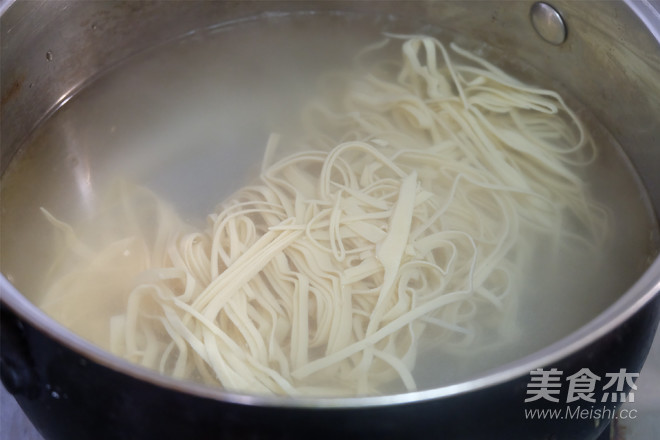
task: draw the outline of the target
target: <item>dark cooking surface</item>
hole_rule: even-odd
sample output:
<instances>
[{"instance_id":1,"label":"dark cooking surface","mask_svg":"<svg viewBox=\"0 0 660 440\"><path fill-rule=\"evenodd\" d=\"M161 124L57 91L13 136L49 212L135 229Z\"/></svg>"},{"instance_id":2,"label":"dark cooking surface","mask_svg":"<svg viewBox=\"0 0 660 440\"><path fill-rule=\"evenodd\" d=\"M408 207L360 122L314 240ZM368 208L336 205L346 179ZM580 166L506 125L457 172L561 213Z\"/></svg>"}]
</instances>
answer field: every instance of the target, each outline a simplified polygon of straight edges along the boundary
<instances>
[{"instance_id":1,"label":"dark cooking surface","mask_svg":"<svg viewBox=\"0 0 660 440\"><path fill-rule=\"evenodd\" d=\"M656 332L656 339L647 363L638 382L638 390L636 394L636 402L626 407L638 409L638 418L633 422L628 421L623 423L620 430L623 434L621 438L637 440L660 439L660 339L660 335ZM24 440L41 439L14 401L4 388L0 386L0 440L11 439ZM652 1L656 8L660 9L660 3ZM42 57L44 64L46 59Z\"/></svg>"},{"instance_id":2,"label":"dark cooking surface","mask_svg":"<svg viewBox=\"0 0 660 440\"><path fill-rule=\"evenodd\" d=\"M656 333L656 337L647 361L642 371L638 383L638 389L635 394L636 402L626 405L631 409L637 409L637 419L620 423L616 430L618 433L618 437L610 437L615 440L637 440L660 439L660 328ZM44 440L23 413L10 394L0 384L0 440ZM598 440L606 440L611 438L605 434Z\"/></svg>"}]
</instances>

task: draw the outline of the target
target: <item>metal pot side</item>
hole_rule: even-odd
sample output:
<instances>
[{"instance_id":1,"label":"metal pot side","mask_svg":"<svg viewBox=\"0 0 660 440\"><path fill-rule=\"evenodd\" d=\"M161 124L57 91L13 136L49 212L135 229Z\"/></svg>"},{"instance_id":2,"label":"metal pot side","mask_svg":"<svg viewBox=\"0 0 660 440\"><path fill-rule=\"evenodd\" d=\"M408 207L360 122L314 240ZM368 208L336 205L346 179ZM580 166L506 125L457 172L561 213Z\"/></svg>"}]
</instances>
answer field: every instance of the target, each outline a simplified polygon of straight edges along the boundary
<instances>
[{"instance_id":1,"label":"metal pot side","mask_svg":"<svg viewBox=\"0 0 660 440\"><path fill-rule=\"evenodd\" d=\"M535 405L524 402L530 370L540 367L560 369L567 376L587 367L598 375L621 369L640 371L660 318L660 259L656 259L635 285L601 315L565 339L529 357L474 380L453 386L404 395L342 399L293 399L244 396L175 381L134 366L99 350L54 322L18 292L4 276L0 279L2 298L2 378L5 385L46 438L272 438L343 437L496 438L594 438L606 427L589 420L553 421L526 421L522 411ZM660 31L660 6L645 2L551 2L566 23L566 40L557 46L544 41L530 23L531 1L307 2L270 2L266 7L278 11L313 10L377 10L410 17L424 17L430 23L489 42L555 77L588 107L622 145L648 191L656 216L660 215ZM2 111L2 143L0 169L4 172L23 141L44 118L68 100L74 92L116 63L155 44L222 21L236 20L258 13L265 7L263 2L196 2L20 1L3 5L0 27L3 36L0 64Z\"/></svg>"}]
</instances>

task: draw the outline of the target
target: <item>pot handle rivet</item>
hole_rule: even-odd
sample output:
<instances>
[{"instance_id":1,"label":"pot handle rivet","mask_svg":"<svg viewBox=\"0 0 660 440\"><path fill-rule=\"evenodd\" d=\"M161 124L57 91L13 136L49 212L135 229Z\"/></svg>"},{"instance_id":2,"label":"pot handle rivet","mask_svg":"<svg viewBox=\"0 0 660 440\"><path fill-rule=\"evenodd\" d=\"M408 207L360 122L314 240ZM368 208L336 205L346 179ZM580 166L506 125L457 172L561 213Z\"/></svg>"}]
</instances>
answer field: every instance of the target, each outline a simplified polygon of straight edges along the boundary
<instances>
[{"instance_id":1,"label":"pot handle rivet","mask_svg":"<svg viewBox=\"0 0 660 440\"><path fill-rule=\"evenodd\" d=\"M22 394L29 388L30 384L29 378L27 378L25 374L22 374L20 370L14 366L4 361L0 363L0 379L3 385L8 392L13 395Z\"/></svg>"},{"instance_id":2,"label":"pot handle rivet","mask_svg":"<svg viewBox=\"0 0 660 440\"><path fill-rule=\"evenodd\" d=\"M542 2L535 2L530 9L530 17L532 25L538 34L542 38L547 42L556 45L560 45L565 41L567 34L567 30L566 25L562 17L556 9L548 3Z\"/></svg>"},{"instance_id":3,"label":"pot handle rivet","mask_svg":"<svg viewBox=\"0 0 660 440\"><path fill-rule=\"evenodd\" d=\"M2 305L0 303L0 325L1 329L0 336L0 380L7 391L13 395L22 395L29 398L36 398L39 394L39 388L37 375L33 367L34 365L30 356L27 342L23 333L22 322L17 319L15 315Z\"/></svg>"}]
</instances>

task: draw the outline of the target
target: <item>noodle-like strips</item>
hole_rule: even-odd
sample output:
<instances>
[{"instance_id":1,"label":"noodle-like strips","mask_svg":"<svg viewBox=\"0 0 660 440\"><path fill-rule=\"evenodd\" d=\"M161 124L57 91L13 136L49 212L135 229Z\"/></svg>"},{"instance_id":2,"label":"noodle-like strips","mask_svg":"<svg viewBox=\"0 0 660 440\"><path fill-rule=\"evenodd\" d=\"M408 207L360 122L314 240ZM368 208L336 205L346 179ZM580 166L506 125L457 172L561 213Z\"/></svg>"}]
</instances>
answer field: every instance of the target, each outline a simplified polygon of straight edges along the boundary
<instances>
[{"instance_id":1,"label":"noodle-like strips","mask_svg":"<svg viewBox=\"0 0 660 440\"><path fill-rule=\"evenodd\" d=\"M589 199L585 186L573 169L593 161L594 149L580 121L555 92L526 86L477 56L452 45L457 62L438 40L413 35L402 44L403 61L395 79L372 74L348 79L347 92L336 106L316 102L305 116L311 129L309 145L328 147L286 155L276 160L282 141L277 134L268 140L259 181L238 191L210 215L206 231L184 224L165 204L143 189L123 187L109 212L127 233L95 256L68 226L47 214L48 219L63 232L71 252L87 260L53 285L42 307L74 328L82 316L67 316L61 302L84 297L90 286L104 285L104 293L117 289L107 344L114 353L173 377L192 378L243 392L260 393L346 395L377 392L382 385L397 380L409 391L416 388L413 372L418 352L426 345L441 347L469 347L488 335L507 332L516 303L516 282L538 243L553 243L554 248L600 244L606 233L605 213ZM568 216L586 233L580 240L562 229ZM130 262L132 268L123 279L112 266L123 268ZM339 130L345 137L335 141L328 126ZM365 50L361 56L386 47L381 43Z\"/></svg>"}]
</instances>

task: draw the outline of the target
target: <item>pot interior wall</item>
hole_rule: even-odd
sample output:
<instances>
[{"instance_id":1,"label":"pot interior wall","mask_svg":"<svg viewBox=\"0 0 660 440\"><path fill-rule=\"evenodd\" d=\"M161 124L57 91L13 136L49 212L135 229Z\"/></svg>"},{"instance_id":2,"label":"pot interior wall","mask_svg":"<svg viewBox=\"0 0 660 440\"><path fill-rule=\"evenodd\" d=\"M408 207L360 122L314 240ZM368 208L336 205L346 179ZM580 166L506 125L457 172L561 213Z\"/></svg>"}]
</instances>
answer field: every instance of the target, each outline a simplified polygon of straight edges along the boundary
<instances>
[{"instance_id":1,"label":"pot interior wall","mask_svg":"<svg viewBox=\"0 0 660 440\"><path fill-rule=\"evenodd\" d=\"M529 13L532 1L488 1L463 2L451 1L399 2L338 2L269 2L269 9L275 11L305 10L310 11L377 11L415 20L421 17L427 23L484 41L511 54L513 58L522 59L562 84L579 100L585 103L625 149L645 183L658 213L660 178L653 170L659 156L656 123L660 115L660 83L656 80L660 69L659 43L624 2L552 2L567 23L568 39L560 46L553 46L540 39L530 24ZM2 133L2 162L0 170L4 170L15 153L36 124L86 82L128 56L163 41L222 22L242 19L264 11L260 2L215 2L202 8L193 8L183 2L50 2L44 1L18 1L1 16L4 34L2 45Z\"/></svg>"},{"instance_id":2,"label":"pot interior wall","mask_svg":"<svg viewBox=\"0 0 660 440\"><path fill-rule=\"evenodd\" d=\"M204 213L233 190L239 177L249 172L259 158L268 130L251 127L256 112L278 112L260 105L259 99L269 92L256 87L248 94L224 90L213 96L201 83L189 94L168 96L184 107L206 99L224 104L216 109L221 115L227 100L247 102L222 122L196 113L191 126L177 135L163 127L159 137L149 141L139 138L98 137L99 132L133 124L140 125L149 105L156 105L169 88L185 87L174 78L162 77L162 87L142 84L143 96L108 94L100 101L84 87L93 83L101 95L115 85L156 68L147 61L133 69L117 67L107 79L102 75L122 61L141 52L148 59L147 49L200 29L231 21L255 35L253 51L259 51L258 35L271 41L278 35L260 24L278 17L263 14L263 2L210 2L203 8L191 8L184 2L18 2L2 16L2 28L9 30L2 42L2 152L3 188L2 235L3 273L34 302L40 297L40 278L34 276L35 268L45 268L53 255L35 243L35 230L40 241L50 239L44 218L33 214L44 204L68 221L88 211L99 187L111 178L103 174L119 167L170 196L186 211ZM634 166L650 198L641 202L629 197L639 183L631 173L613 174L603 192L618 195L618 210L627 213L626 234L618 242L625 269L614 279L604 279L603 294L587 298L589 313L568 317L579 305L566 312L546 303L541 309L565 315L566 323L558 333L549 320L530 319L539 334L548 337L522 349L524 354L538 349L580 326L612 303L634 282L657 254L656 224L647 206L660 207L660 153L657 122L660 118L659 50L657 42L646 32L625 4L607 2L592 10L583 2L555 2L568 24L569 37L562 46L552 46L537 36L529 21L530 2L268 2L272 11L313 11L331 21L336 30L353 26L365 17L379 16L372 24L387 23L391 30L442 29L449 34L470 36L464 41L485 41L502 67L531 78L541 71L547 83L565 90L594 122L594 136L601 142L622 146L628 158L612 150L602 158L603 164L612 168ZM180 155L138 167L140 154L162 157L163 144L189 142L188 134L208 130L230 146L227 150L208 150L208 138L194 139L195 151L201 152L194 163ZM314 43L300 38L301 50L291 47L283 54L308 54L307 64L320 70L338 64L356 40L344 39L339 31L318 58L304 46ZM223 188L214 201L193 199L186 195L209 185ZM224 163L222 170L207 169L202 178L192 180L185 178L210 163ZM270 65L267 45L254 72ZM224 58L213 56L208 68L223 66ZM226 134L233 130L250 136L235 139ZM186 41L207 37L205 31L190 35ZM474 365L482 371L499 363L495 356L492 364ZM285 68L274 76L291 80ZM312 73L299 82L313 86ZM388 21L386 10L401 18L397 21ZM374 34L365 30L362 41L367 43ZM295 107L297 96L291 96L286 108ZM246 69L227 73L245 78ZM524 60L531 68L522 70L516 60ZM262 84L265 79L254 73L254 84ZM305 25L297 25L295 32L305 35ZM48 190L31 182L48 182ZM245 143L257 146L253 150L239 147ZM262 18L253 23L248 18L257 14ZM165 168L170 179L159 178ZM437 366L441 359L430 359L429 363ZM632 261L627 256L641 248ZM612 26L612 16L618 17L617 26ZM279 89L287 90L286 80ZM57 206L47 204L58 199Z\"/></svg>"}]
</instances>

